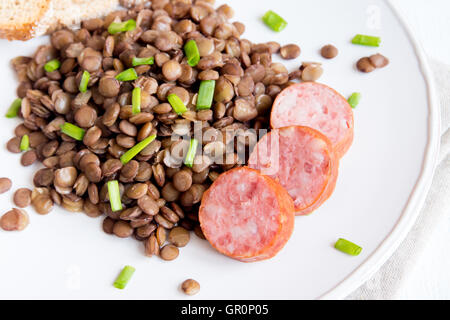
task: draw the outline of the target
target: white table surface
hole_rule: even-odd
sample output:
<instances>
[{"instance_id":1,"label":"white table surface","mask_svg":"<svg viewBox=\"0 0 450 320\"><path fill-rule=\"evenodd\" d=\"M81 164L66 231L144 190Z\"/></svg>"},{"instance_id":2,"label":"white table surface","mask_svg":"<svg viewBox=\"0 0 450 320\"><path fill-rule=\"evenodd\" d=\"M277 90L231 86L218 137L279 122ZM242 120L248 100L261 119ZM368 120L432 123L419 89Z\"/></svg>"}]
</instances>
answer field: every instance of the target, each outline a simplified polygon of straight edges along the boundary
<instances>
[{"instance_id":1,"label":"white table surface","mask_svg":"<svg viewBox=\"0 0 450 320\"><path fill-rule=\"evenodd\" d=\"M398 293L398 299L450 299L450 249L450 211L448 217L436 229L422 256L415 266L408 278ZM450 0L394 0L394 4L400 9L402 14L413 30L416 36L423 46L427 54L430 58L435 59L450 65L450 41L449 37L450 27Z\"/></svg>"}]
</instances>

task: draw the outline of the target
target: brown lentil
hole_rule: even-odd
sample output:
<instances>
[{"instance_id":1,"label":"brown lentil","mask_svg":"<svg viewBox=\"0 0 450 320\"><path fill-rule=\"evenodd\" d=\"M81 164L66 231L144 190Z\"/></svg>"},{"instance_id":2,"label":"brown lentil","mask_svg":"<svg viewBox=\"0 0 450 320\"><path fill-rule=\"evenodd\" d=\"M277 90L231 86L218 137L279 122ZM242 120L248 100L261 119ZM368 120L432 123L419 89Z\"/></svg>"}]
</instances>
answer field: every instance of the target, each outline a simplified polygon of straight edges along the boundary
<instances>
[{"instance_id":1,"label":"brown lentil","mask_svg":"<svg viewBox=\"0 0 450 320\"><path fill-rule=\"evenodd\" d=\"M166 201L171 202L178 200L180 193L174 186L175 185L171 182L169 182L162 188L161 193L161 194Z\"/></svg>"},{"instance_id":2,"label":"brown lentil","mask_svg":"<svg viewBox=\"0 0 450 320\"><path fill-rule=\"evenodd\" d=\"M157 215L159 211L159 208L155 200L150 197L151 196L145 195L138 199L137 203L144 213L148 215L153 216Z\"/></svg>"},{"instance_id":3,"label":"brown lentil","mask_svg":"<svg viewBox=\"0 0 450 320\"><path fill-rule=\"evenodd\" d=\"M24 166L29 166L33 164L37 159L37 156L36 151L32 150L31 150L24 152L21 158L21 164Z\"/></svg>"},{"instance_id":4,"label":"brown lentil","mask_svg":"<svg viewBox=\"0 0 450 320\"><path fill-rule=\"evenodd\" d=\"M134 207L123 210L120 214L120 219L123 220L128 220L130 221L137 217L141 215L142 211L139 207Z\"/></svg>"},{"instance_id":5,"label":"brown lentil","mask_svg":"<svg viewBox=\"0 0 450 320\"><path fill-rule=\"evenodd\" d=\"M369 73L375 70L376 68L371 62L371 61L368 57L364 57L359 60L358 61L356 66L358 70L365 73Z\"/></svg>"},{"instance_id":6,"label":"brown lentil","mask_svg":"<svg viewBox=\"0 0 450 320\"><path fill-rule=\"evenodd\" d=\"M188 190L192 185L192 174L191 174L185 170L182 170L178 172L173 176L173 186L180 192L184 192Z\"/></svg>"},{"instance_id":7,"label":"brown lentil","mask_svg":"<svg viewBox=\"0 0 450 320\"><path fill-rule=\"evenodd\" d=\"M152 234L156 229L157 228L155 224L149 223L151 224L149 224L136 228L136 236L137 236L142 239L145 239L151 236Z\"/></svg>"},{"instance_id":8,"label":"brown lentil","mask_svg":"<svg viewBox=\"0 0 450 320\"><path fill-rule=\"evenodd\" d=\"M21 138L19 137L14 137L9 140L7 144L7 150L12 153L21 153L20 145L21 141Z\"/></svg>"},{"instance_id":9,"label":"brown lentil","mask_svg":"<svg viewBox=\"0 0 450 320\"><path fill-rule=\"evenodd\" d=\"M156 256L160 255L160 247L157 240L156 236L153 233L147 240L145 243L145 255L149 257Z\"/></svg>"},{"instance_id":10,"label":"brown lentil","mask_svg":"<svg viewBox=\"0 0 450 320\"><path fill-rule=\"evenodd\" d=\"M196 236L203 240L206 240L206 237L205 237L201 228L200 225L196 225L194 228L194 232Z\"/></svg>"},{"instance_id":11,"label":"brown lentil","mask_svg":"<svg viewBox=\"0 0 450 320\"><path fill-rule=\"evenodd\" d=\"M316 81L322 76L323 72L323 68L319 65L315 64L312 64L307 66L302 70L302 74L301 76L303 81Z\"/></svg>"},{"instance_id":12,"label":"brown lentil","mask_svg":"<svg viewBox=\"0 0 450 320\"><path fill-rule=\"evenodd\" d=\"M97 113L95 109L91 107L87 106L84 106L80 108L75 112L75 120L78 125L83 128L93 127L95 121L97 118Z\"/></svg>"},{"instance_id":13,"label":"brown lentil","mask_svg":"<svg viewBox=\"0 0 450 320\"><path fill-rule=\"evenodd\" d=\"M131 236L133 234L134 230L130 225L130 224L124 221L118 221L114 223L113 232L115 236L122 238L127 238Z\"/></svg>"},{"instance_id":14,"label":"brown lentil","mask_svg":"<svg viewBox=\"0 0 450 320\"><path fill-rule=\"evenodd\" d=\"M37 187L45 187L49 186L53 183L54 177L54 172L53 170L48 168L44 168L37 171L34 176L33 181L34 185Z\"/></svg>"},{"instance_id":15,"label":"brown lentil","mask_svg":"<svg viewBox=\"0 0 450 320\"><path fill-rule=\"evenodd\" d=\"M31 190L30 190L26 188L20 188L14 193L13 200L15 205L20 208L24 208L29 206L31 202Z\"/></svg>"},{"instance_id":16,"label":"brown lentil","mask_svg":"<svg viewBox=\"0 0 450 320\"><path fill-rule=\"evenodd\" d=\"M53 208L53 201L50 196L49 194L38 194L31 202L33 206L33 207L38 214L45 215L49 213Z\"/></svg>"},{"instance_id":17,"label":"brown lentil","mask_svg":"<svg viewBox=\"0 0 450 320\"><path fill-rule=\"evenodd\" d=\"M181 288L183 292L187 295L192 296L197 294L200 290L200 285L197 281L192 279L187 279L189 280L185 280L181 285Z\"/></svg>"},{"instance_id":18,"label":"brown lentil","mask_svg":"<svg viewBox=\"0 0 450 320\"><path fill-rule=\"evenodd\" d=\"M370 63L376 68L382 68L386 67L389 63L389 59L382 55L378 53L377 54L370 56L369 59Z\"/></svg>"},{"instance_id":19,"label":"brown lentil","mask_svg":"<svg viewBox=\"0 0 450 320\"><path fill-rule=\"evenodd\" d=\"M177 247L185 247L188 243L190 239L190 232L185 229L181 227L174 227L170 232L168 238L169 242L176 246Z\"/></svg>"},{"instance_id":20,"label":"brown lentil","mask_svg":"<svg viewBox=\"0 0 450 320\"><path fill-rule=\"evenodd\" d=\"M174 226L175 225L160 214L158 214L154 216L154 220L160 225L167 229L172 229ZM164 204L160 207L164 207L165 203L164 201Z\"/></svg>"},{"instance_id":21,"label":"brown lentil","mask_svg":"<svg viewBox=\"0 0 450 320\"><path fill-rule=\"evenodd\" d=\"M127 190L126 194L128 198L137 200L145 196L148 190L148 185L143 183L137 183L132 186Z\"/></svg>"},{"instance_id":22,"label":"brown lentil","mask_svg":"<svg viewBox=\"0 0 450 320\"><path fill-rule=\"evenodd\" d=\"M160 226L156 229L156 238L160 247L164 245L166 241L167 235L167 231L164 227Z\"/></svg>"},{"instance_id":23,"label":"brown lentil","mask_svg":"<svg viewBox=\"0 0 450 320\"><path fill-rule=\"evenodd\" d=\"M106 217L103 221L102 227L104 232L108 234L113 234L113 232L115 221L109 217Z\"/></svg>"},{"instance_id":24,"label":"brown lentil","mask_svg":"<svg viewBox=\"0 0 450 320\"><path fill-rule=\"evenodd\" d=\"M300 55L301 51L299 46L294 44L289 44L280 48L280 54L283 59L290 60L297 58Z\"/></svg>"},{"instance_id":25,"label":"brown lentil","mask_svg":"<svg viewBox=\"0 0 450 320\"><path fill-rule=\"evenodd\" d=\"M166 261L170 261L174 260L178 257L179 253L179 249L176 246L169 244L161 248L160 253L161 258Z\"/></svg>"},{"instance_id":26,"label":"brown lentil","mask_svg":"<svg viewBox=\"0 0 450 320\"><path fill-rule=\"evenodd\" d=\"M166 206L164 206L160 208L160 212L162 213L162 216L170 222L174 224L176 224L180 219L180 217L172 210Z\"/></svg>"},{"instance_id":27,"label":"brown lentil","mask_svg":"<svg viewBox=\"0 0 450 320\"><path fill-rule=\"evenodd\" d=\"M86 215L92 218L94 218L98 217L102 215L102 213L96 205L92 203L89 199L85 199L83 203L83 210Z\"/></svg>"},{"instance_id":28,"label":"brown lentil","mask_svg":"<svg viewBox=\"0 0 450 320\"><path fill-rule=\"evenodd\" d=\"M182 73L182 70L180 64L175 60L170 60L165 63L164 64L162 68L162 72L165 78L169 81L174 81L181 77Z\"/></svg>"},{"instance_id":29,"label":"brown lentil","mask_svg":"<svg viewBox=\"0 0 450 320\"><path fill-rule=\"evenodd\" d=\"M0 228L6 231L21 231L25 229L28 225L29 223L29 219L28 215L25 210L21 209L18 209L14 208L3 215L0 219Z\"/></svg>"},{"instance_id":30,"label":"brown lentil","mask_svg":"<svg viewBox=\"0 0 450 320\"><path fill-rule=\"evenodd\" d=\"M322 47L321 52L322 57L326 58L327 59L331 59L335 58L338 54L339 53L337 48L334 46L330 44L328 45L324 45L326 46Z\"/></svg>"},{"instance_id":31,"label":"brown lentil","mask_svg":"<svg viewBox=\"0 0 450 320\"><path fill-rule=\"evenodd\" d=\"M120 82L113 77L109 77L105 76L100 79L99 85L98 89L100 94L105 97L108 98L116 97L119 94L120 90Z\"/></svg>"},{"instance_id":32,"label":"brown lentil","mask_svg":"<svg viewBox=\"0 0 450 320\"><path fill-rule=\"evenodd\" d=\"M2 194L10 190L12 186L12 181L8 178L2 177L4 178L0 178L0 194Z\"/></svg>"}]
</instances>

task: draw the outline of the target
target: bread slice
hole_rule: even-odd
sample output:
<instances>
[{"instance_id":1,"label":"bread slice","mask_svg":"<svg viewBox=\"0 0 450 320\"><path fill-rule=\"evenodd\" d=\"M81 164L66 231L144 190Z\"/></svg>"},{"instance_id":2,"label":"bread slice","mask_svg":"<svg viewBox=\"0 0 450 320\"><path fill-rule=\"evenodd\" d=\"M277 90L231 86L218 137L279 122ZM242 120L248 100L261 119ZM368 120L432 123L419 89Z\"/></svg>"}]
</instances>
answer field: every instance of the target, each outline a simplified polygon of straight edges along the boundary
<instances>
[{"instance_id":1,"label":"bread slice","mask_svg":"<svg viewBox=\"0 0 450 320\"><path fill-rule=\"evenodd\" d=\"M32 1L26 0L0 0L0 38L5 38L11 40L27 40L33 37L41 35L45 33L53 16L52 4L52 0L36 0Z\"/></svg>"},{"instance_id":2,"label":"bread slice","mask_svg":"<svg viewBox=\"0 0 450 320\"><path fill-rule=\"evenodd\" d=\"M71 26L76 25L83 20L104 16L117 8L119 4L119 0L24 0L0 0L0 38L5 38L11 40L27 40L45 33L54 30L60 26Z\"/></svg>"},{"instance_id":3,"label":"bread slice","mask_svg":"<svg viewBox=\"0 0 450 320\"><path fill-rule=\"evenodd\" d=\"M120 0L120 5L125 8L130 9L136 6L143 5L149 2L148 0Z\"/></svg>"},{"instance_id":4,"label":"bread slice","mask_svg":"<svg viewBox=\"0 0 450 320\"><path fill-rule=\"evenodd\" d=\"M103 17L118 7L119 0L53 0L54 18L52 23L64 26L71 26L79 24L83 20L100 17Z\"/></svg>"}]
</instances>

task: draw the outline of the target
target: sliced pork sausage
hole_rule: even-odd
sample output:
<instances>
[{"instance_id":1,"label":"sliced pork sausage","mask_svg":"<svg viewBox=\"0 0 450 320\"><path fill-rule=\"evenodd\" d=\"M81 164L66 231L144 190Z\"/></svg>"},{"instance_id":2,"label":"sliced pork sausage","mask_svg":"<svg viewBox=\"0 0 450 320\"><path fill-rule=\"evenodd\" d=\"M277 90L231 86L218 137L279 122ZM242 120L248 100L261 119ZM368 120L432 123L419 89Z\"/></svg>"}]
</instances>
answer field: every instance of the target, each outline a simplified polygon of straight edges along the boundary
<instances>
[{"instance_id":1,"label":"sliced pork sausage","mask_svg":"<svg viewBox=\"0 0 450 320\"><path fill-rule=\"evenodd\" d=\"M249 160L249 166L273 178L281 184L293 198L296 214L301 215L309 214L325 202L331 195L334 190L338 174L339 161L330 141L318 131L307 127L293 126L274 130L262 138L253 151Z\"/></svg>"},{"instance_id":2,"label":"sliced pork sausage","mask_svg":"<svg viewBox=\"0 0 450 320\"><path fill-rule=\"evenodd\" d=\"M271 126L274 128L280 128L290 126L306 126L317 130L329 138L339 158L341 158L348 150L353 142L354 130L354 126L353 111L345 98L330 87L319 83L308 82L292 85L283 90L277 97L272 108L271 119Z\"/></svg>"},{"instance_id":3,"label":"sliced pork sausage","mask_svg":"<svg viewBox=\"0 0 450 320\"><path fill-rule=\"evenodd\" d=\"M199 213L199 218L204 235L211 245L221 253L234 259L244 262L253 262L272 258L282 249L292 234L294 225L294 208L292 199L283 187L270 177L262 175L258 171L245 167L241 167L227 172L221 175L204 195Z\"/></svg>"}]
</instances>

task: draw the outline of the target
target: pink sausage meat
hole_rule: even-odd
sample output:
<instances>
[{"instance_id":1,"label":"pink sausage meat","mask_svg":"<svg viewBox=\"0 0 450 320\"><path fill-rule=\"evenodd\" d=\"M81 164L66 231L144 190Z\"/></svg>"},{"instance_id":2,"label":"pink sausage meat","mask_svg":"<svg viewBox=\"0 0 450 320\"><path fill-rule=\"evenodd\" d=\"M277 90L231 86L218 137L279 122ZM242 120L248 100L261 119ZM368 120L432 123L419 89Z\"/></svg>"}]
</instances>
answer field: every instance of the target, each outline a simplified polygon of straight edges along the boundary
<instances>
[{"instance_id":1,"label":"pink sausage meat","mask_svg":"<svg viewBox=\"0 0 450 320\"><path fill-rule=\"evenodd\" d=\"M329 138L333 145L338 157L342 157L348 150L353 142L354 126L353 112L346 99L330 87L319 83L311 82L306 82L292 85L283 90L277 97L272 108L271 119L271 124L272 128L279 128L298 125L314 128Z\"/></svg>"},{"instance_id":2,"label":"pink sausage meat","mask_svg":"<svg viewBox=\"0 0 450 320\"><path fill-rule=\"evenodd\" d=\"M249 160L249 166L271 177L280 183L288 192L293 199L297 215L304 215L312 212L330 197L335 188L338 172L339 161L329 140L319 132L311 128L295 126L273 130L259 141L252 153Z\"/></svg>"},{"instance_id":3,"label":"pink sausage meat","mask_svg":"<svg viewBox=\"0 0 450 320\"><path fill-rule=\"evenodd\" d=\"M261 175L258 171L244 167L231 170L221 175L204 195L199 213L199 217L203 233L212 246L223 254L235 259L245 262L250 262L268 259L276 255L284 246L292 234L294 225L294 209L292 200L282 186L269 177Z\"/></svg>"}]
</instances>

